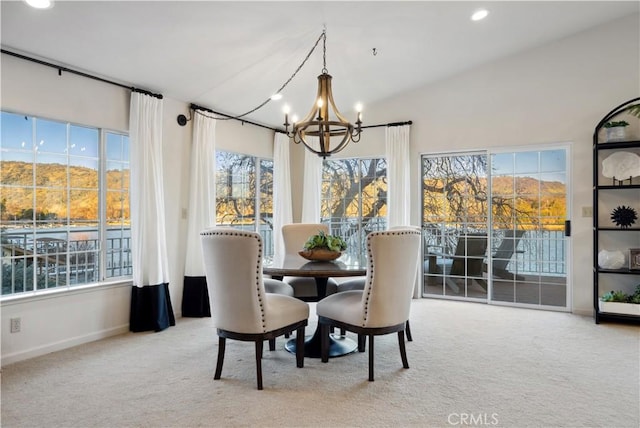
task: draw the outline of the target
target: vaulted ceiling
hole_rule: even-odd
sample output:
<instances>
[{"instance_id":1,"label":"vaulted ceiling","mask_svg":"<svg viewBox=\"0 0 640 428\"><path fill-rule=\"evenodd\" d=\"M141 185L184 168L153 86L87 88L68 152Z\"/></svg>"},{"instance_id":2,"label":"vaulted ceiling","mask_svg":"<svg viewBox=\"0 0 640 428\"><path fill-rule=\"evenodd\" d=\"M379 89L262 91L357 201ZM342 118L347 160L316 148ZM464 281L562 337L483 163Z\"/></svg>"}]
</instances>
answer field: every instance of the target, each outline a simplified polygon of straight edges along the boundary
<instances>
[{"instance_id":1,"label":"vaulted ceiling","mask_svg":"<svg viewBox=\"0 0 640 428\"><path fill-rule=\"evenodd\" d=\"M326 66L333 79L334 95L339 109L349 117L356 102L364 103L364 116L366 121L366 106L500 58L533 48L639 11L640 1L501 1L497 2L435 1L301 1L297 2L193 1L58 1L48 10L34 10L21 1L1 1L1 48L188 102L192 102L231 115L242 114L263 103L295 73L326 26ZM308 112L316 92L316 78L322 69L322 46L322 42L282 92L283 100L270 102L245 118L270 126L280 127L283 121L282 107L285 103L300 117ZM476 22L470 20L471 14L480 7L490 11L486 19Z\"/></svg>"}]
</instances>

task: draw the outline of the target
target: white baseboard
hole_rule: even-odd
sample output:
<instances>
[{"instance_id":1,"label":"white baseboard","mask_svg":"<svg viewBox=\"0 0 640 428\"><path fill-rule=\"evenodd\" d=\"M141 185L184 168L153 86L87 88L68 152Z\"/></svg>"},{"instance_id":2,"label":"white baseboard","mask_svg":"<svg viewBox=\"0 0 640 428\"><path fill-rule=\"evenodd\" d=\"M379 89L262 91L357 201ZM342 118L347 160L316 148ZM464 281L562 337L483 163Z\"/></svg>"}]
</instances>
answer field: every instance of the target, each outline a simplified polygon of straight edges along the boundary
<instances>
[{"instance_id":1,"label":"white baseboard","mask_svg":"<svg viewBox=\"0 0 640 428\"><path fill-rule=\"evenodd\" d=\"M98 340L117 335L129 332L129 323L124 325L96 332L82 336L75 337L52 343L46 344L33 348L11 354L2 355L1 366L3 366L58 351Z\"/></svg>"},{"instance_id":2,"label":"white baseboard","mask_svg":"<svg viewBox=\"0 0 640 428\"><path fill-rule=\"evenodd\" d=\"M573 314L578 315L592 317L594 314L594 310L593 308L587 309L578 308L574 308L572 312Z\"/></svg>"}]
</instances>

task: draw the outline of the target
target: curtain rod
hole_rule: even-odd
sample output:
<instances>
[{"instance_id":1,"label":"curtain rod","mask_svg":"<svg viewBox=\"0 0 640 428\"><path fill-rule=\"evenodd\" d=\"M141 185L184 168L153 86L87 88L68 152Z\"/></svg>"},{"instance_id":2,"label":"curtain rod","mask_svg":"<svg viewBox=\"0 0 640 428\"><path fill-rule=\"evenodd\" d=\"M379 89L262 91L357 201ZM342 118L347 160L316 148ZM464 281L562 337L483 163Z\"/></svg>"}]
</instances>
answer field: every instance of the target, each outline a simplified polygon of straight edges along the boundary
<instances>
[{"instance_id":1,"label":"curtain rod","mask_svg":"<svg viewBox=\"0 0 640 428\"><path fill-rule=\"evenodd\" d=\"M63 71L116 86L136 92L141 93L158 98L163 100L163 95L154 93L149 91L131 86L129 86L93 75L75 70L31 57L3 49L0 49L1 53L49 67L57 69L60 76ZM191 103L191 109L201 110L246 123L274 131L280 133L286 133L284 130L278 129L226 114L201 106ZM394 126L412 125L412 121L396 122L376 125L362 126L362 129L372 128L385 126L389 127Z\"/></svg>"},{"instance_id":2,"label":"curtain rod","mask_svg":"<svg viewBox=\"0 0 640 428\"><path fill-rule=\"evenodd\" d=\"M412 125L413 122L410 119L409 121L397 122L393 122L391 123L374 125L364 126L360 127L363 129L369 128L384 127L391 127L408 125Z\"/></svg>"},{"instance_id":3,"label":"curtain rod","mask_svg":"<svg viewBox=\"0 0 640 428\"><path fill-rule=\"evenodd\" d=\"M59 77L63 71L66 72L113 85L130 90L134 92L142 93L151 96L161 99L163 99L163 94L156 94L149 91L138 88L132 86L128 86L96 76L51 63L6 50L1 48L1 53L9 55L21 59L33 62L42 65L57 69Z\"/></svg>"},{"instance_id":4,"label":"curtain rod","mask_svg":"<svg viewBox=\"0 0 640 428\"><path fill-rule=\"evenodd\" d=\"M196 110L202 110L211 113L223 116L228 118L237 120L257 126L272 130L279 133L285 133L285 131L277 128L270 127L239 118L226 114L218 112L208 108L192 103L191 104L190 108ZM383 124L364 126L361 127L362 129L380 127L390 127L397 126L412 125L413 121L404 121L402 122L395 122Z\"/></svg>"},{"instance_id":5,"label":"curtain rod","mask_svg":"<svg viewBox=\"0 0 640 428\"><path fill-rule=\"evenodd\" d=\"M208 108L191 103L190 108L194 110L200 110L225 117L231 119L233 119L256 126L268 129L277 132L281 133L285 133L284 131L276 128L271 127L240 118L235 117L224 113L218 112Z\"/></svg>"}]
</instances>

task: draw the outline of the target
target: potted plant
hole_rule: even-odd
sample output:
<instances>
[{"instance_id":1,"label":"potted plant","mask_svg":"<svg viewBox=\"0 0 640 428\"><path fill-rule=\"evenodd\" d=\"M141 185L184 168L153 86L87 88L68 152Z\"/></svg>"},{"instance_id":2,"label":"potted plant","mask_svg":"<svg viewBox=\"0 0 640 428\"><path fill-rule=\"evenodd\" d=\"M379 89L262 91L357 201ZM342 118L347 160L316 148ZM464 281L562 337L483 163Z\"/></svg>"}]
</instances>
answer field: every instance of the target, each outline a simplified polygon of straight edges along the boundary
<instances>
[{"instance_id":1,"label":"potted plant","mask_svg":"<svg viewBox=\"0 0 640 428\"><path fill-rule=\"evenodd\" d=\"M319 231L319 233L310 237L303 246L304 250L299 252L301 256L307 259L317 261L327 261L334 260L341 256L342 251L346 250L347 246L346 242L341 237L332 235L326 235L323 231Z\"/></svg>"},{"instance_id":2,"label":"potted plant","mask_svg":"<svg viewBox=\"0 0 640 428\"><path fill-rule=\"evenodd\" d=\"M601 312L632 315L640 316L640 284L638 284L633 294L629 295L621 291L610 291L602 296L599 301L599 308Z\"/></svg>"},{"instance_id":3,"label":"potted plant","mask_svg":"<svg viewBox=\"0 0 640 428\"><path fill-rule=\"evenodd\" d=\"M621 141L626 139L626 127L630 124L622 119L621 121L610 121L605 123L604 127L606 130L606 137L607 141Z\"/></svg>"}]
</instances>

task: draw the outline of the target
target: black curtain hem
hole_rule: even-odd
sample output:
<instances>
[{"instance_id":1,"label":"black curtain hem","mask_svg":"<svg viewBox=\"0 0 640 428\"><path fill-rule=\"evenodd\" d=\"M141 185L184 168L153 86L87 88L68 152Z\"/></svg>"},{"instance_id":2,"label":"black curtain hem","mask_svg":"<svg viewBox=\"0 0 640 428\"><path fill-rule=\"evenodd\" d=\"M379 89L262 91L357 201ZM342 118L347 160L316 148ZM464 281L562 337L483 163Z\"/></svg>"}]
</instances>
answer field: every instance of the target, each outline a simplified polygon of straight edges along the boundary
<instances>
[{"instance_id":1,"label":"black curtain hem","mask_svg":"<svg viewBox=\"0 0 640 428\"><path fill-rule=\"evenodd\" d=\"M211 317L209 297L206 280L206 276L184 276L184 283L182 305L182 317Z\"/></svg>"},{"instance_id":2,"label":"black curtain hem","mask_svg":"<svg viewBox=\"0 0 640 428\"><path fill-rule=\"evenodd\" d=\"M169 290L168 283L154 285L149 285L142 287L132 286L130 318L130 331L134 332L153 331L158 332L175 325L175 319L172 307Z\"/></svg>"}]
</instances>

